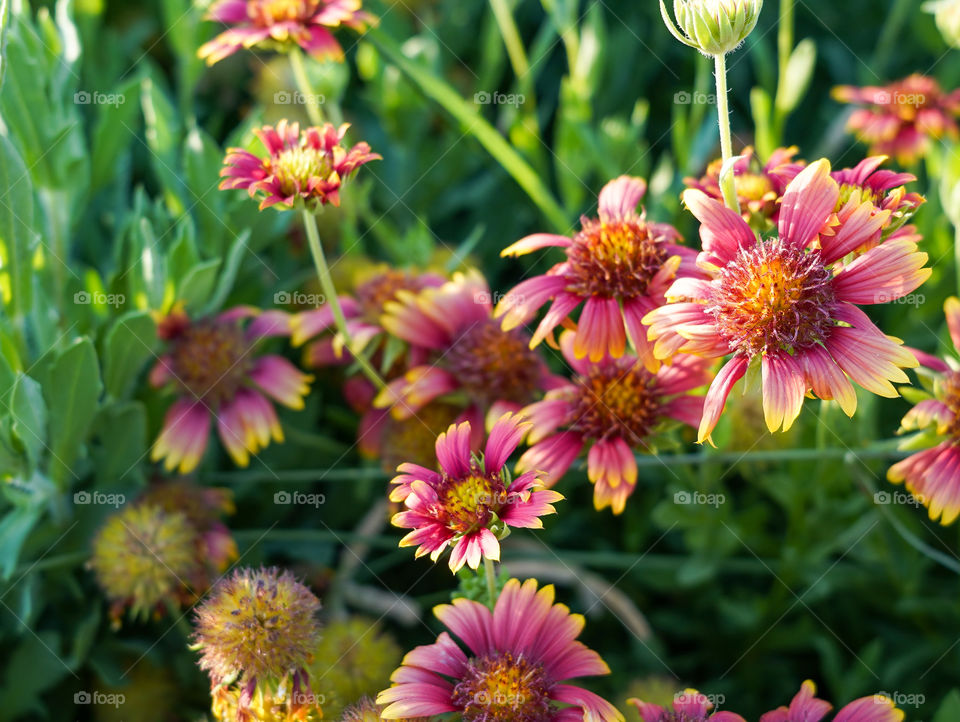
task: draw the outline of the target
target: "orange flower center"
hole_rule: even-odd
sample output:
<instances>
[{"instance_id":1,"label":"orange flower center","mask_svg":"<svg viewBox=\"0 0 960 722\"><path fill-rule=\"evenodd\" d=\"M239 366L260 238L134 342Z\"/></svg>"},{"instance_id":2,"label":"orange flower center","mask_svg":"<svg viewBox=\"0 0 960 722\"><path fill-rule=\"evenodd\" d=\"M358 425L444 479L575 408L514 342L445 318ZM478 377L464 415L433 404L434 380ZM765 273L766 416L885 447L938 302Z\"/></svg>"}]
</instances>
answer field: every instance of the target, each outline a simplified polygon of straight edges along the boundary
<instances>
[{"instance_id":1,"label":"orange flower center","mask_svg":"<svg viewBox=\"0 0 960 722\"><path fill-rule=\"evenodd\" d=\"M388 302L396 299L399 292L405 290L416 292L423 289L423 284L418 277L408 272L390 268L383 271L356 286L355 295L360 304L364 318L372 323L378 323L383 311L383 306Z\"/></svg>"},{"instance_id":2,"label":"orange flower center","mask_svg":"<svg viewBox=\"0 0 960 722\"><path fill-rule=\"evenodd\" d=\"M230 399L243 384L250 368L249 345L239 324L220 323L210 320L188 325L173 341L171 356L173 373L180 385L197 398L214 407L223 401Z\"/></svg>"},{"instance_id":3,"label":"orange flower center","mask_svg":"<svg viewBox=\"0 0 960 722\"><path fill-rule=\"evenodd\" d=\"M332 169L329 156L321 150L308 146L300 146L282 150L272 162L272 171L278 181L281 191L286 197L303 192L307 190L311 179L325 180L330 176Z\"/></svg>"},{"instance_id":4,"label":"orange flower center","mask_svg":"<svg viewBox=\"0 0 960 722\"><path fill-rule=\"evenodd\" d=\"M459 479L445 477L439 495L445 521L448 527L458 532L464 533L487 526L494 515L506 501L506 490L498 474L493 476L485 476L475 467L470 475Z\"/></svg>"},{"instance_id":5,"label":"orange flower center","mask_svg":"<svg viewBox=\"0 0 960 722\"><path fill-rule=\"evenodd\" d=\"M269 26L285 22L296 21L305 21L314 15L320 0L253 0L248 7L249 16L253 21L262 26Z\"/></svg>"},{"instance_id":6,"label":"orange flower center","mask_svg":"<svg viewBox=\"0 0 960 722\"><path fill-rule=\"evenodd\" d=\"M577 378L571 429L583 434L586 439L600 440L610 437L619 437L637 445L650 435L657 421L661 402L656 390L655 378L640 364L620 361L591 369L589 376Z\"/></svg>"},{"instance_id":7,"label":"orange flower center","mask_svg":"<svg viewBox=\"0 0 960 722\"><path fill-rule=\"evenodd\" d=\"M731 350L752 356L760 353L783 350L789 352L810 346L827 337L834 324L831 317L834 295L831 284L832 274L822 263L818 251L807 252L776 238L739 251L737 258L726 266L712 283L713 289L712 299L705 310L715 319L719 332L729 342Z\"/></svg>"},{"instance_id":8,"label":"orange flower center","mask_svg":"<svg viewBox=\"0 0 960 722\"><path fill-rule=\"evenodd\" d=\"M526 403L532 401L542 379L542 367L538 355L529 348L528 338L518 331L504 332L496 321L489 319L475 325L464 332L453 344L443 359L470 398L488 404L498 400Z\"/></svg>"},{"instance_id":9,"label":"orange flower center","mask_svg":"<svg viewBox=\"0 0 960 722\"><path fill-rule=\"evenodd\" d=\"M463 679L454 687L453 704L460 710L463 722L548 722L556 718L549 697L550 685L542 665L532 663L522 656L515 657L511 652L471 659Z\"/></svg>"},{"instance_id":10,"label":"orange flower center","mask_svg":"<svg viewBox=\"0 0 960 722\"><path fill-rule=\"evenodd\" d=\"M644 295L651 280L670 255L653 228L638 218L610 223L587 219L567 250L569 268L564 274L572 280L567 291L580 296L595 296L630 298Z\"/></svg>"},{"instance_id":11,"label":"orange flower center","mask_svg":"<svg viewBox=\"0 0 960 722\"><path fill-rule=\"evenodd\" d=\"M960 439L960 371L948 371L945 376L942 382L942 402L954 413L954 419L946 433L955 438Z\"/></svg>"},{"instance_id":12,"label":"orange flower center","mask_svg":"<svg viewBox=\"0 0 960 722\"><path fill-rule=\"evenodd\" d=\"M765 175L761 173L746 172L735 176L735 185L738 196L743 200L750 201L765 201L769 199L769 194L774 193L774 187L772 181Z\"/></svg>"},{"instance_id":13,"label":"orange flower center","mask_svg":"<svg viewBox=\"0 0 960 722\"><path fill-rule=\"evenodd\" d=\"M438 435L454 423L462 410L454 406L434 401L416 412L416 416L402 420L387 416L381 439L379 452L381 465L384 469L393 470L402 463L409 462L427 466L435 462L435 441Z\"/></svg>"}]
</instances>

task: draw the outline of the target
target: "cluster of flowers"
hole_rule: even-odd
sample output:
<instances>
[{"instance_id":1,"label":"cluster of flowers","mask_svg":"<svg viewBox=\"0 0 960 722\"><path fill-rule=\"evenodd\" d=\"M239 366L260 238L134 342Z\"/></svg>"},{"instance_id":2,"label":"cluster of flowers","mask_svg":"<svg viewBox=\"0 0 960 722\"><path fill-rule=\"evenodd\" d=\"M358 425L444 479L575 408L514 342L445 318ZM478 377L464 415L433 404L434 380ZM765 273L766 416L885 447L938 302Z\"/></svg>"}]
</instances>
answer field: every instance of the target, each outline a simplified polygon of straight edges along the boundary
<instances>
[{"instance_id":1,"label":"cluster of flowers","mask_svg":"<svg viewBox=\"0 0 960 722\"><path fill-rule=\"evenodd\" d=\"M648 218L640 204L647 190L643 179L625 176L610 181L599 194L598 210L571 235L533 233L504 249L505 257L556 247L565 257L545 273L522 281L496 304L480 272L380 269L322 307L297 314L241 306L207 318L191 318L178 306L162 316L157 331L166 348L149 381L176 394L152 453L169 471L192 472L204 456L213 421L225 451L238 466L284 435L272 402L301 409L313 378L282 356L261 351L268 338L289 337L313 370L345 366L347 399L361 414L360 449L397 467L389 499L404 506L392 523L411 531L399 542L436 561L448 550L450 569L491 567L510 528L538 528L563 497L551 488L583 453L597 508L622 512L639 479L635 453L656 453L658 438L673 426L690 427L699 442L709 441L735 384L760 384L768 430L789 430L808 396L834 401L851 417L858 403L854 384L880 396L895 397L908 369L925 364L926 391L902 423L911 448L925 449L890 469L891 482L905 482L945 524L960 516L960 361L931 358L884 334L858 306L890 302L915 291L931 274L910 217L924 200L905 188L915 176L881 169L888 153L908 163L933 139L955 133L960 99L940 92L933 81L915 76L889 89L838 89L836 97L866 105L849 122L875 153L852 168L834 171L825 158L808 164L795 159L796 148L779 149L763 164L748 148L732 167L740 213L724 205L720 163L688 182L682 201L699 222L700 247L686 246L675 228ZM96 541L92 565L118 616L128 606L141 615L171 603L190 604L214 586L196 614L195 646L211 682L214 715L221 720L313 720L323 716L310 667L319 637L317 597L287 571L242 569L213 585L236 551L218 517L230 504L220 492L181 485L156 490L109 521ZM600 656L577 640L585 620L554 600L554 588L511 578L499 594L491 581L488 604L462 598L434 610L450 633L410 652L392 676L393 686L345 710L343 720L423 719L454 712L468 722L623 721L614 705L568 680L610 673ZM346 126L281 123L256 132L266 152L227 151L221 188L246 190L266 207L312 213L339 201L343 184L360 166L379 158L366 143L345 145ZM238 50L257 46L326 58L343 56L331 28L362 28L372 20L355 0L219 0L209 17L231 27L199 51L211 64ZM733 712L714 712L707 697L688 689L668 708L632 699L644 722L744 722ZM756 23L757 2L731 1L746 13L731 45L721 25L702 24L677 0L678 36L728 53ZM762 722L820 722L831 709L808 681L789 705L765 714ZM867 697L842 707L834 722L899 722L904 716L886 697ZM538 350L543 341L559 350L571 373L555 376ZM960 349L960 300L950 299L946 311L953 341ZM523 443L526 447L512 470L507 462ZM330 273L318 258L321 281Z\"/></svg>"}]
</instances>

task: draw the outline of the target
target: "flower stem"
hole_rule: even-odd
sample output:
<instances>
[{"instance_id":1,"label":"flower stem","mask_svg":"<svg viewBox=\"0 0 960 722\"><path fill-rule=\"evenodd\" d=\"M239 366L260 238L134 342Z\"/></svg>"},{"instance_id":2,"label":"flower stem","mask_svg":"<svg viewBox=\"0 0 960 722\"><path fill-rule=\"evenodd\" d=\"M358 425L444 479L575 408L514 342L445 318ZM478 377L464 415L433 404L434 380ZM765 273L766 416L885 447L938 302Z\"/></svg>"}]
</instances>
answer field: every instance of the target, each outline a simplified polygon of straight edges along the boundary
<instances>
[{"instance_id":1,"label":"flower stem","mask_svg":"<svg viewBox=\"0 0 960 722\"><path fill-rule=\"evenodd\" d=\"M303 210L303 216L304 224L320 284L333 313L336 326L346 348L356 360L367 377L379 389L385 388L386 384L362 352L353 348L352 341L346 324L346 320L339 302L336 289L325 256L319 236L319 232L315 214L308 210Z\"/></svg>"},{"instance_id":2,"label":"flower stem","mask_svg":"<svg viewBox=\"0 0 960 722\"><path fill-rule=\"evenodd\" d=\"M787 68L793 49L794 42L795 12L795 0L781 0L778 27L778 61L779 69L777 91L777 99L774 105L773 131L776 145L781 145L786 118L786 113L783 109L783 103L782 98L787 88Z\"/></svg>"},{"instance_id":3,"label":"flower stem","mask_svg":"<svg viewBox=\"0 0 960 722\"><path fill-rule=\"evenodd\" d=\"M302 51L298 48L294 48L289 53L290 62L295 80L304 102L308 116L312 125L317 126L322 125L324 121L323 114L313 93L312 88L306 68Z\"/></svg>"},{"instance_id":4,"label":"flower stem","mask_svg":"<svg viewBox=\"0 0 960 722\"><path fill-rule=\"evenodd\" d=\"M497 593L496 574L494 562L490 559L484 556L484 564L487 587L490 607L493 608L497 599Z\"/></svg>"},{"instance_id":5,"label":"flower stem","mask_svg":"<svg viewBox=\"0 0 960 722\"><path fill-rule=\"evenodd\" d=\"M532 86L532 80L529 61L524 46L511 10L506 0L490 0L490 5L497 23L513 70L528 107L532 110L535 99Z\"/></svg>"},{"instance_id":6,"label":"flower stem","mask_svg":"<svg viewBox=\"0 0 960 722\"><path fill-rule=\"evenodd\" d=\"M725 172L721 172L721 187L726 205L739 214L740 210L737 197L733 170L727 167L728 162L733 155L731 131L729 113L725 55L719 54L714 56L715 64L715 74L717 93L717 104L722 158Z\"/></svg>"}]
</instances>

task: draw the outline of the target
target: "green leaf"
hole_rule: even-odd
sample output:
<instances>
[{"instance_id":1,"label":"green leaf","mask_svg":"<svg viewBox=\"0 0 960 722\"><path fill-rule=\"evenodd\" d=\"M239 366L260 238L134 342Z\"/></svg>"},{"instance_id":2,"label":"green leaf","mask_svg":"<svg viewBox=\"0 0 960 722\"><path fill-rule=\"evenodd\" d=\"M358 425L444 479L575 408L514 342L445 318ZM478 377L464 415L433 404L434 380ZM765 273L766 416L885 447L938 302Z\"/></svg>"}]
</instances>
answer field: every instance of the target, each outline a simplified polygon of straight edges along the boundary
<instances>
[{"instance_id":1,"label":"green leaf","mask_svg":"<svg viewBox=\"0 0 960 722\"><path fill-rule=\"evenodd\" d=\"M244 230L234 241L228 252L219 277L216 288L205 309L205 313L213 313L222 309L234 285L244 255L247 249L246 245L250 235L250 230Z\"/></svg>"},{"instance_id":2,"label":"green leaf","mask_svg":"<svg viewBox=\"0 0 960 722\"><path fill-rule=\"evenodd\" d=\"M186 187L188 203L196 220L203 251L209 255L219 254L222 250L223 236L231 230L225 223L223 208L226 200L224 195L218 191L219 173L223 163L224 154L218 144L202 129L192 127L184 141L183 154L183 179Z\"/></svg>"},{"instance_id":3,"label":"green leaf","mask_svg":"<svg viewBox=\"0 0 960 722\"><path fill-rule=\"evenodd\" d=\"M54 631L42 631L35 634L24 634L20 643L7 659L8 671L4 685L0 690L0 705L7 719L21 719L25 716L35 720L44 717L41 695L47 690L55 686L67 674L71 671L60 658L60 634Z\"/></svg>"},{"instance_id":4,"label":"green leaf","mask_svg":"<svg viewBox=\"0 0 960 722\"><path fill-rule=\"evenodd\" d=\"M105 186L118 177L117 167L123 154L128 152L138 125L138 107L135 101L141 77L135 76L119 86L110 94L118 100L114 105L106 104L98 105L98 117L92 134L91 169L91 185L93 191Z\"/></svg>"},{"instance_id":5,"label":"green leaf","mask_svg":"<svg viewBox=\"0 0 960 722\"><path fill-rule=\"evenodd\" d=\"M39 505L16 506L0 520L0 574L3 580L9 580L16 568L24 542L31 531L41 516L42 510Z\"/></svg>"},{"instance_id":6,"label":"green leaf","mask_svg":"<svg viewBox=\"0 0 960 722\"><path fill-rule=\"evenodd\" d=\"M0 242L5 247L11 291L11 315L16 319L28 313L32 305L32 286L33 278L31 261L37 235L34 226L34 194L30 176L19 154L8 136L0 134L0 188L5 189L5 196L0 205Z\"/></svg>"},{"instance_id":7,"label":"green leaf","mask_svg":"<svg viewBox=\"0 0 960 722\"><path fill-rule=\"evenodd\" d=\"M960 691L953 689L948 694L938 709L932 721L933 722L955 722L960 719Z\"/></svg>"},{"instance_id":8,"label":"green leaf","mask_svg":"<svg viewBox=\"0 0 960 722\"><path fill-rule=\"evenodd\" d=\"M95 465L99 485L103 487L118 488L118 482L122 482L123 488L129 488L141 482L141 462L145 459L148 446L147 441L147 427L145 406L139 402L113 403L102 408L95 421L96 437L99 443L95 450Z\"/></svg>"},{"instance_id":9,"label":"green leaf","mask_svg":"<svg viewBox=\"0 0 960 722\"><path fill-rule=\"evenodd\" d=\"M12 420L12 430L23 446L28 460L28 473L32 473L39 461L46 445L47 428L47 413L40 384L26 375L19 374L13 386L10 409Z\"/></svg>"},{"instance_id":10,"label":"green leaf","mask_svg":"<svg viewBox=\"0 0 960 722\"><path fill-rule=\"evenodd\" d=\"M183 301L188 310L195 310L200 308L205 304L212 294L217 281L218 273L221 263L219 259L212 259L194 266L184 277L180 282L177 294L177 300Z\"/></svg>"},{"instance_id":11,"label":"green leaf","mask_svg":"<svg viewBox=\"0 0 960 722\"><path fill-rule=\"evenodd\" d=\"M788 113L796 108L805 94L811 82L816 62L817 51L815 42L809 38L801 41L794 49L788 61L785 76L785 82L783 87L779 87L776 100L776 108L783 113Z\"/></svg>"},{"instance_id":12,"label":"green leaf","mask_svg":"<svg viewBox=\"0 0 960 722\"><path fill-rule=\"evenodd\" d=\"M759 87L755 87L751 90L750 99L753 119L756 127L756 145L758 153L761 158L767 158L774 149L776 144L774 138L771 122L772 116L772 104L770 96L765 90Z\"/></svg>"},{"instance_id":13,"label":"green leaf","mask_svg":"<svg viewBox=\"0 0 960 722\"><path fill-rule=\"evenodd\" d=\"M49 472L53 481L64 487L70 479L75 477L72 466L81 453L81 446L87 438L91 423L97 411L98 401L102 388L96 352L90 338L82 338L64 351L52 364L48 379L44 386L44 393L49 411L49 433L51 454Z\"/></svg>"},{"instance_id":14,"label":"green leaf","mask_svg":"<svg viewBox=\"0 0 960 722\"><path fill-rule=\"evenodd\" d=\"M3 80L6 68L6 34L9 23L10 12L9 11L9 4L8 0L0 0L0 87L2 87Z\"/></svg>"},{"instance_id":15,"label":"green leaf","mask_svg":"<svg viewBox=\"0 0 960 722\"><path fill-rule=\"evenodd\" d=\"M130 312L119 318L106 334L104 342L104 384L107 394L115 398L124 398L128 393L138 374L147 360L154 357L153 348L156 341L156 325L149 313L145 311Z\"/></svg>"}]
</instances>

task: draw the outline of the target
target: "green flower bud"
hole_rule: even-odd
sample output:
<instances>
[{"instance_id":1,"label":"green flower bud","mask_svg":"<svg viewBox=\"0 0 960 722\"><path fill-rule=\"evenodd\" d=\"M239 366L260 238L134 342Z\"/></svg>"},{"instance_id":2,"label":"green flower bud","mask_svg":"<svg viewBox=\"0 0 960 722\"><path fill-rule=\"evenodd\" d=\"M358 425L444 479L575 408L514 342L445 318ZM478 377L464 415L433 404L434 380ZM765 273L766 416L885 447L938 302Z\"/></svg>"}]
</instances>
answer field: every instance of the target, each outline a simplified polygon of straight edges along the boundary
<instances>
[{"instance_id":1,"label":"green flower bud","mask_svg":"<svg viewBox=\"0 0 960 722\"><path fill-rule=\"evenodd\" d=\"M670 17L663 0L660 0L661 13L668 29L677 39L709 56L725 55L737 48L755 27L762 7L762 0L674 0L675 25Z\"/></svg>"},{"instance_id":2,"label":"green flower bud","mask_svg":"<svg viewBox=\"0 0 960 722\"><path fill-rule=\"evenodd\" d=\"M926 3L923 7L926 11L934 14L937 26L948 45L955 48L960 48L960 0L937 0Z\"/></svg>"}]
</instances>

